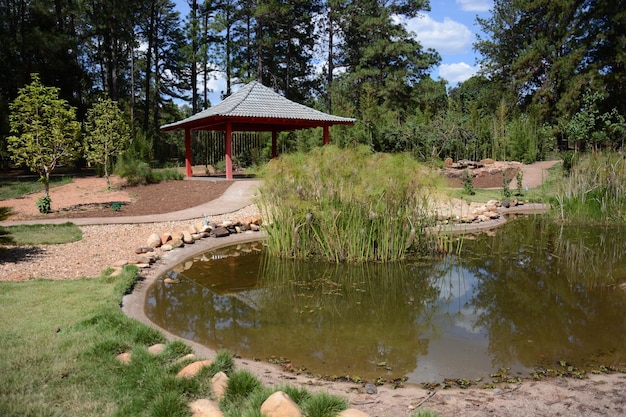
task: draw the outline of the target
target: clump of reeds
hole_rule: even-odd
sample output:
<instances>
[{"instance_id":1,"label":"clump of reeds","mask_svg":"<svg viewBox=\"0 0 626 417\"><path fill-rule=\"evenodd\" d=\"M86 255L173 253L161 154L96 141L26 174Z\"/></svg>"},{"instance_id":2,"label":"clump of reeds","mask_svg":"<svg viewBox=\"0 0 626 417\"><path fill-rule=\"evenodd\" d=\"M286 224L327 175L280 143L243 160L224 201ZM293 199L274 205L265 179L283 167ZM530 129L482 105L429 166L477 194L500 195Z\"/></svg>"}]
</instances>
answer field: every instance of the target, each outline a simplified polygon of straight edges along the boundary
<instances>
[{"instance_id":1,"label":"clump of reeds","mask_svg":"<svg viewBox=\"0 0 626 417\"><path fill-rule=\"evenodd\" d=\"M427 248L426 228L432 224L427 201L434 189L434 177L410 156L403 154L394 155L373 153L366 147L351 149L341 149L335 146L325 146L304 154L290 154L270 162L262 172L264 183L259 192L259 207L271 225L267 228L269 254L287 257L320 257L336 262L391 261L403 259L408 251Z\"/></svg>"},{"instance_id":2,"label":"clump of reeds","mask_svg":"<svg viewBox=\"0 0 626 417\"><path fill-rule=\"evenodd\" d=\"M553 200L553 205L556 210L556 214L561 221L572 223L626 223L626 161L622 155L615 153L600 153L594 152L577 158L577 163L571 167L569 175L564 178Z\"/></svg>"}]
</instances>

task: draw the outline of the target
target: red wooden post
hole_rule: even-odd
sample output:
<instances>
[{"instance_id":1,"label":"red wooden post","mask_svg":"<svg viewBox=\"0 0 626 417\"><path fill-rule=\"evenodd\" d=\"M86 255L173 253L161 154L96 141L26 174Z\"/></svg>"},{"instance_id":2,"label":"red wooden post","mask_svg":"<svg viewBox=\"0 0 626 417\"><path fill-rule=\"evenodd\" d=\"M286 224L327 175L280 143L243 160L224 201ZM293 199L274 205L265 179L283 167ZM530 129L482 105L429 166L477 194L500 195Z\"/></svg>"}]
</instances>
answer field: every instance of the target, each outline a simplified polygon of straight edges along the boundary
<instances>
[{"instance_id":1,"label":"red wooden post","mask_svg":"<svg viewBox=\"0 0 626 417\"><path fill-rule=\"evenodd\" d=\"M277 156L277 132L278 131L274 130L272 132L272 158L276 158Z\"/></svg>"},{"instance_id":2,"label":"red wooden post","mask_svg":"<svg viewBox=\"0 0 626 417\"><path fill-rule=\"evenodd\" d=\"M323 128L323 143L324 145L328 145L329 143L329 127L328 125L324 125Z\"/></svg>"},{"instance_id":3,"label":"red wooden post","mask_svg":"<svg viewBox=\"0 0 626 417\"><path fill-rule=\"evenodd\" d=\"M186 177L190 178L191 176L192 178L192 169L191 146L191 132L189 128L185 129L185 157L186 173Z\"/></svg>"},{"instance_id":4,"label":"red wooden post","mask_svg":"<svg viewBox=\"0 0 626 417\"><path fill-rule=\"evenodd\" d=\"M225 142L225 152L226 174L226 179L233 179L232 168L232 124L230 120L226 121Z\"/></svg>"}]
</instances>

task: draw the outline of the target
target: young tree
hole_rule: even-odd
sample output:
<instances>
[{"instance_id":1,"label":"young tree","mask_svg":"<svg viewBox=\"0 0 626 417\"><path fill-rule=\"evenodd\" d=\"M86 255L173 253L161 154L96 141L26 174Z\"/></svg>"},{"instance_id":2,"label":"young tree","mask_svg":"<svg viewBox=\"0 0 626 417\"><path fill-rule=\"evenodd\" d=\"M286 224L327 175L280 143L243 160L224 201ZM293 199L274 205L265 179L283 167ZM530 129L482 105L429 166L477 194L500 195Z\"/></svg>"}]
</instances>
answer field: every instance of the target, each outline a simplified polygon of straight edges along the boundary
<instances>
[{"instance_id":1,"label":"young tree","mask_svg":"<svg viewBox=\"0 0 626 417\"><path fill-rule=\"evenodd\" d=\"M118 107L117 103L109 99L101 99L87 112L87 131L85 143L85 156L89 162L100 164L104 167L104 172L108 188L110 184L109 168L111 160L131 142L130 129L128 125L124 119L122 111Z\"/></svg>"},{"instance_id":2,"label":"young tree","mask_svg":"<svg viewBox=\"0 0 626 417\"><path fill-rule=\"evenodd\" d=\"M76 120L75 109L64 100L59 98L59 89L55 87L47 87L42 84L37 74L32 74L32 83L19 90L18 96L10 105L11 113L9 119L12 136L7 137L9 151L12 159L17 164L26 166L40 175L45 187L45 196L49 198L49 187L50 175L59 164L68 164L75 160L79 154L80 145L79 141L80 125Z\"/></svg>"}]
</instances>

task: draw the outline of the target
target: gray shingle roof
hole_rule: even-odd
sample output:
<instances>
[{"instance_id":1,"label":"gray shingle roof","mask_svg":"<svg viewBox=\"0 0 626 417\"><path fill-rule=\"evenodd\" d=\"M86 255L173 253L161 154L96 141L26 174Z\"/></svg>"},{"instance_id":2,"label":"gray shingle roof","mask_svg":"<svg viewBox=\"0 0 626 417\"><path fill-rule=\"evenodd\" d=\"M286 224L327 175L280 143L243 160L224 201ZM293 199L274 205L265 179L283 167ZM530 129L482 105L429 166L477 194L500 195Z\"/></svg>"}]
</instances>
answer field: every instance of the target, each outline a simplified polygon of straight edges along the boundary
<instances>
[{"instance_id":1,"label":"gray shingle roof","mask_svg":"<svg viewBox=\"0 0 626 417\"><path fill-rule=\"evenodd\" d=\"M161 126L161 130L173 130L189 128L198 128L214 126L228 119L236 119L239 123L252 125L256 123L289 126L293 128L302 122L306 125L315 126L338 124L353 124L355 119L330 115L291 101L258 82L253 81L242 88L216 105L180 121ZM249 119L247 123L244 119Z\"/></svg>"}]
</instances>

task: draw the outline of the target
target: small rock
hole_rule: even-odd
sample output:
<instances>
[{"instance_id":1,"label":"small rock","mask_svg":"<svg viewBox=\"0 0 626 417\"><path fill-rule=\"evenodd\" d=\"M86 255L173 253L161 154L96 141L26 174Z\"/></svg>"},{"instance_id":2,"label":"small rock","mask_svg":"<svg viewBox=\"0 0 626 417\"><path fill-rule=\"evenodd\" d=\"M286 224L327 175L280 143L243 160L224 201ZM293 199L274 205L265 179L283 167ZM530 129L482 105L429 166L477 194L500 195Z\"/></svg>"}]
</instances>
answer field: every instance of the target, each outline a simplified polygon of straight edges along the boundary
<instances>
[{"instance_id":1,"label":"small rock","mask_svg":"<svg viewBox=\"0 0 626 417\"><path fill-rule=\"evenodd\" d=\"M303 416L301 411L297 404L283 391L277 391L270 396L262 405L260 410L261 414L267 417L301 417Z\"/></svg>"},{"instance_id":2,"label":"small rock","mask_svg":"<svg viewBox=\"0 0 626 417\"><path fill-rule=\"evenodd\" d=\"M139 247L135 249L135 253L138 254L143 254L150 253L154 251L154 248L152 247Z\"/></svg>"},{"instance_id":3,"label":"small rock","mask_svg":"<svg viewBox=\"0 0 626 417\"><path fill-rule=\"evenodd\" d=\"M165 348L166 345L161 343L150 346L148 349L148 352L154 355L158 355L162 353Z\"/></svg>"},{"instance_id":4,"label":"small rock","mask_svg":"<svg viewBox=\"0 0 626 417\"><path fill-rule=\"evenodd\" d=\"M166 244L168 241L172 240L172 235L169 233L165 233L160 236L161 241L162 245Z\"/></svg>"},{"instance_id":5,"label":"small rock","mask_svg":"<svg viewBox=\"0 0 626 417\"><path fill-rule=\"evenodd\" d=\"M165 251L169 251L173 250L173 249L172 245L168 244L165 244L161 246L161 250Z\"/></svg>"},{"instance_id":6,"label":"small rock","mask_svg":"<svg viewBox=\"0 0 626 417\"><path fill-rule=\"evenodd\" d=\"M190 409L192 417L223 417L223 414L218 405L212 401L207 399L198 399L189 404Z\"/></svg>"},{"instance_id":7,"label":"small rock","mask_svg":"<svg viewBox=\"0 0 626 417\"><path fill-rule=\"evenodd\" d=\"M131 360L131 353L129 352L125 352L116 356L116 359L123 364L129 364Z\"/></svg>"},{"instance_id":8,"label":"small rock","mask_svg":"<svg viewBox=\"0 0 626 417\"><path fill-rule=\"evenodd\" d=\"M161 243L161 238L158 234L154 233L150 235L147 240L147 245L154 248L159 247L161 246L162 242Z\"/></svg>"},{"instance_id":9,"label":"small rock","mask_svg":"<svg viewBox=\"0 0 626 417\"><path fill-rule=\"evenodd\" d=\"M366 383L364 387L366 393L371 395L372 394L377 394L378 391L376 385L371 383Z\"/></svg>"},{"instance_id":10,"label":"small rock","mask_svg":"<svg viewBox=\"0 0 626 417\"><path fill-rule=\"evenodd\" d=\"M227 375L223 372L217 372L211 380L211 387L212 391L217 399L220 400L224 397L227 387L229 379Z\"/></svg>"},{"instance_id":11,"label":"small rock","mask_svg":"<svg viewBox=\"0 0 626 417\"><path fill-rule=\"evenodd\" d=\"M178 363L190 360L195 361L196 357L196 355L192 353L185 355L182 357L177 359L175 362Z\"/></svg>"},{"instance_id":12,"label":"small rock","mask_svg":"<svg viewBox=\"0 0 626 417\"><path fill-rule=\"evenodd\" d=\"M220 226L221 227L225 228L233 225L233 222L231 221L225 220L227 221L223 221Z\"/></svg>"},{"instance_id":13,"label":"small rock","mask_svg":"<svg viewBox=\"0 0 626 417\"><path fill-rule=\"evenodd\" d=\"M113 267L119 268L123 268L124 266L128 265L128 261L126 260L119 260L121 261L116 261L113 265Z\"/></svg>"},{"instance_id":14,"label":"small rock","mask_svg":"<svg viewBox=\"0 0 626 417\"><path fill-rule=\"evenodd\" d=\"M173 249L178 248L184 246L182 239L174 238L169 242L169 244Z\"/></svg>"},{"instance_id":15,"label":"small rock","mask_svg":"<svg viewBox=\"0 0 626 417\"><path fill-rule=\"evenodd\" d=\"M351 408L343 411L337 414L336 417L370 417L369 414L368 414L356 409Z\"/></svg>"},{"instance_id":16,"label":"small rock","mask_svg":"<svg viewBox=\"0 0 626 417\"><path fill-rule=\"evenodd\" d=\"M254 223L251 223L250 226L250 230L254 231L258 231L260 230L260 226Z\"/></svg>"},{"instance_id":17,"label":"small rock","mask_svg":"<svg viewBox=\"0 0 626 417\"><path fill-rule=\"evenodd\" d=\"M210 360L203 360L201 361L197 361L190 364L184 367L177 375L178 378L192 378L204 367L211 365L212 361Z\"/></svg>"},{"instance_id":18,"label":"small rock","mask_svg":"<svg viewBox=\"0 0 626 417\"><path fill-rule=\"evenodd\" d=\"M217 238L226 237L230 235L230 233L227 228L223 227L219 227L215 229L214 228L213 233Z\"/></svg>"},{"instance_id":19,"label":"small rock","mask_svg":"<svg viewBox=\"0 0 626 417\"><path fill-rule=\"evenodd\" d=\"M135 264L149 264L154 263L154 258L148 256L142 255L140 255L135 258Z\"/></svg>"},{"instance_id":20,"label":"small rock","mask_svg":"<svg viewBox=\"0 0 626 417\"><path fill-rule=\"evenodd\" d=\"M182 239L185 244L193 244L195 241L191 235L188 231L184 231L182 232L183 236L183 239Z\"/></svg>"}]
</instances>

